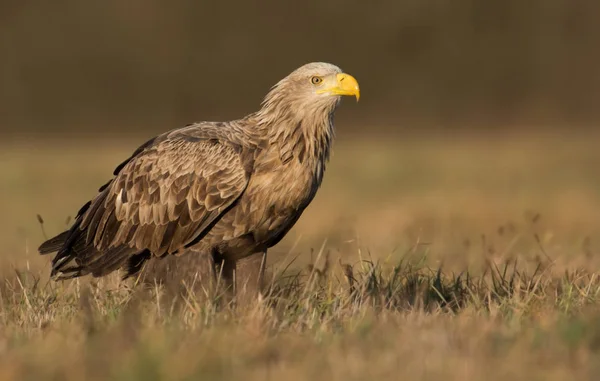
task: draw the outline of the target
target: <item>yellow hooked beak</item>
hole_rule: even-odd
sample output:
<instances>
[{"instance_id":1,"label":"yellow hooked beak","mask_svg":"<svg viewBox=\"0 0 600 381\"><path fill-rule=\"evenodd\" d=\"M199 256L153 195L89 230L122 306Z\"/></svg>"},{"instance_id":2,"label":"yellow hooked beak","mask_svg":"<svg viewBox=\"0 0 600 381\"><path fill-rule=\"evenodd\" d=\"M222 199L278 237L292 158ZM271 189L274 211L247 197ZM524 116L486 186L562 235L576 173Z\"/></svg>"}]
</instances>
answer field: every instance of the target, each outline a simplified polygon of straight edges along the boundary
<instances>
[{"instance_id":1,"label":"yellow hooked beak","mask_svg":"<svg viewBox=\"0 0 600 381\"><path fill-rule=\"evenodd\" d=\"M358 83L356 79L352 76L348 74L344 73L340 73L336 75L335 81L330 85L326 83L325 85L326 87L318 91L318 93L327 93L335 95L355 96L357 101L359 100L360 96L360 91Z\"/></svg>"}]
</instances>

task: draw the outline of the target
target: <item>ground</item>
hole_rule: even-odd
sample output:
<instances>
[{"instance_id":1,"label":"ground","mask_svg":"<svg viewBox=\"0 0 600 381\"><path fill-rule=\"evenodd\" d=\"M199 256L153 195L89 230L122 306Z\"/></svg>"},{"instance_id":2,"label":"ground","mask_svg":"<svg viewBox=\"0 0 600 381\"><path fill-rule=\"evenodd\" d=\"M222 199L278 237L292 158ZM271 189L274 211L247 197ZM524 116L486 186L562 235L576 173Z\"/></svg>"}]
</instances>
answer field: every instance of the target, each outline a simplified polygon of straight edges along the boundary
<instances>
[{"instance_id":1,"label":"ground","mask_svg":"<svg viewBox=\"0 0 600 381\"><path fill-rule=\"evenodd\" d=\"M440 380L553 380L592 379L600 370L600 281L598 277L600 238L600 151L596 147L597 136L540 133L454 134L445 133L376 138L344 138L341 130L322 189L289 236L269 253L269 284L261 301L244 310L233 310L213 288L185 284L174 292L161 287L122 282L117 275L100 280L84 279L59 283L48 282L50 257L37 256L36 248L46 236L60 232L75 213L144 137L123 141L106 139L4 142L0 152L2 206L0 264L0 381L58 379L186 380L273 379L306 380Z\"/></svg>"}]
</instances>

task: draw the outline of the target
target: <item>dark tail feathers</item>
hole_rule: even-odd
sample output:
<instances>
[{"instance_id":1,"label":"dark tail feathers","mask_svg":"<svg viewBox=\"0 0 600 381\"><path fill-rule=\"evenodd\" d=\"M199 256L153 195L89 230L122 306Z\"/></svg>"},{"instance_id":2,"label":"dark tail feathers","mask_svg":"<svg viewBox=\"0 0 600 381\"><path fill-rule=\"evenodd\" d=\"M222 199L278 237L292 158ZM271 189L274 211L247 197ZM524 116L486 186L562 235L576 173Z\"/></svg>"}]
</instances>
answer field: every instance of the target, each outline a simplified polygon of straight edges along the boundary
<instances>
[{"instance_id":1,"label":"dark tail feathers","mask_svg":"<svg viewBox=\"0 0 600 381\"><path fill-rule=\"evenodd\" d=\"M69 231L64 231L58 235L46 241L40 245L38 249L39 253L43 255L48 254L59 251L62 248L68 237Z\"/></svg>"},{"instance_id":2,"label":"dark tail feathers","mask_svg":"<svg viewBox=\"0 0 600 381\"><path fill-rule=\"evenodd\" d=\"M109 249L103 252L98 251L93 245L86 245L83 236L70 237L71 231L65 231L41 244L38 249L39 253L43 255L58 252L52 263L51 279L56 280L64 280L82 276L90 273L95 277L103 276L123 266L126 272L123 278L128 278L138 273L146 262L151 256L150 252L146 250L139 252L137 249L128 247L124 245ZM85 258L84 264L75 258L77 257Z\"/></svg>"}]
</instances>

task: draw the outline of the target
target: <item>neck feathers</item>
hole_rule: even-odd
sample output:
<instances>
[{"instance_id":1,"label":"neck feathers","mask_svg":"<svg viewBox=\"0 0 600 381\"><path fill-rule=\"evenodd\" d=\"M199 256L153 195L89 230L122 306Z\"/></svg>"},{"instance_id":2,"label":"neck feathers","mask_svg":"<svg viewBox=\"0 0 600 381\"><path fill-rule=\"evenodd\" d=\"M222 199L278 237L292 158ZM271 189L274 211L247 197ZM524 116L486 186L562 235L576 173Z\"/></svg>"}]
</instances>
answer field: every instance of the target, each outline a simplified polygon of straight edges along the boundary
<instances>
[{"instance_id":1,"label":"neck feathers","mask_svg":"<svg viewBox=\"0 0 600 381\"><path fill-rule=\"evenodd\" d=\"M264 135L268 136L269 144L279 149L282 161L287 162L295 158L303 164L317 167L323 170L324 164L328 161L334 136L333 115L338 103L337 99L305 106L300 98L295 98L292 94L286 93L285 89L274 88L267 96L260 111L255 116L258 128L262 130Z\"/></svg>"}]
</instances>

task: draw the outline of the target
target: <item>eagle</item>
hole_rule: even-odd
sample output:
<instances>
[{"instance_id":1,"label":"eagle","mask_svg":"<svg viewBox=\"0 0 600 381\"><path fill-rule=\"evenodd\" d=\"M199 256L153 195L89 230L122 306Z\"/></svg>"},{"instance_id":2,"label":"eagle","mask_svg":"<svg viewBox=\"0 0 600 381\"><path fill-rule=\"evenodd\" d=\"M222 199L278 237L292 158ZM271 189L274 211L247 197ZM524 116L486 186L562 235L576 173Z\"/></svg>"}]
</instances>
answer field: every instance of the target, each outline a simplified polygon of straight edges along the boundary
<instances>
[{"instance_id":1,"label":"eagle","mask_svg":"<svg viewBox=\"0 0 600 381\"><path fill-rule=\"evenodd\" d=\"M273 86L265 97L259 110L241 119L225 122L198 122L160 134L145 142L114 170L112 178L100 188L94 198L81 207L69 229L46 241L39 248L39 254L56 253L52 261L51 278L58 281L88 275L100 277L121 269L124 279L138 274L148 260L182 254L210 256L221 269L224 278L234 284L236 264L249 257L260 258L260 270L252 273L261 278L264 271L267 249L278 243L294 225L314 197L321 184L334 137L334 113L343 96L354 96L358 102L360 92L357 80L333 64L313 61L296 69Z\"/></svg>"}]
</instances>

